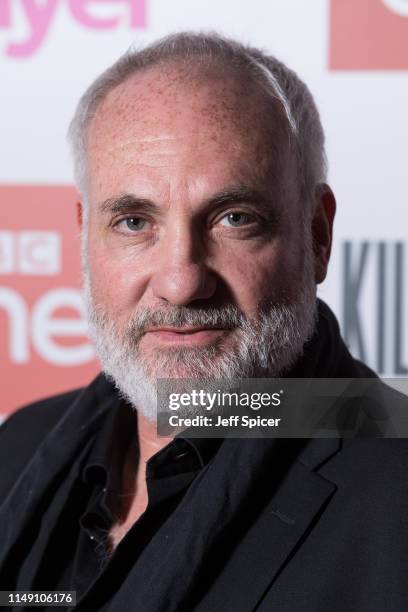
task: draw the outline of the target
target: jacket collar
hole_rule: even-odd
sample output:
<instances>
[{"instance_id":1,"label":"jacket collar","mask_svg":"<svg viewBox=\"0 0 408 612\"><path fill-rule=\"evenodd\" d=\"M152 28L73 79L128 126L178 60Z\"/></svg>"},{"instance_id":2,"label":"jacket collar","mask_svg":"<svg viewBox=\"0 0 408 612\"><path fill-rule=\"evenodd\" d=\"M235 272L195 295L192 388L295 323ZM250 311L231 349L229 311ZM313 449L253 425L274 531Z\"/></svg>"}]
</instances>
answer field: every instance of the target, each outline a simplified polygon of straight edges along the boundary
<instances>
[{"instance_id":1,"label":"jacket collar","mask_svg":"<svg viewBox=\"0 0 408 612\"><path fill-rule=\"evenodd\" d=\"M228 607L246 612L254 609L265 591L273 582L293 555L310 527L324 511L337 486L319 474L318 469L341 449L341 440L227 439L221 446L214 459L192 484L179 506L162 527L167 534L177 532L177 525L183 524L183 539L175 548L170 544L158 567L156 545L164 534L160 532L145 551L143 562L151 566L151 582L138 586L138 593L133 592L132 571L121 589L112 612L126 608L121 606L130 595L146 603L145 612L155 612L163 607L163 600L158 601L157 584L162 584L161 595L166 594L167 612L176 611L180 601L194 601L194 594L190 590L193 578L200 569L200 558L196 555L198 539L205 538L209 557L228 554L228 526L239 523L243 534L231 562L219 567L220 576L214 588L221 588L228 593ZM54 485L69 466L76 453L83 452L92 435L99 430L108 410L112 410L119 401L116 389L100 375L75 401L58 424L46 438L0 509L0 519L6 538L0 554L0 566L18 547L20 536L38 509L45 490ZM316 376L336 376L341 370L340 363L353 372L353 361L342 341L333 315L320 302L318 327L314 336L305 348L304 355L294 370L296 376ZM204 479L211 479L213 506L209 532L203 534L194 532L191 519L197 504L208 505L208 488L200 485ZM174 556L185 555L189 560L189 570L184 576L174 575L177 567ZM237 489L231 475L237 469L243 478L242 486ZM249 464L256 466L257 481L250 480L247 468ZM236 581L236 574L251 576L251 581ZM226 588L233 581L237 588ZM254 572L253 567L261 567L262 571ZM205 600L210 602L213 590ZM67 435L77 430L78 436Z\"/></svg>"}]
</instances>

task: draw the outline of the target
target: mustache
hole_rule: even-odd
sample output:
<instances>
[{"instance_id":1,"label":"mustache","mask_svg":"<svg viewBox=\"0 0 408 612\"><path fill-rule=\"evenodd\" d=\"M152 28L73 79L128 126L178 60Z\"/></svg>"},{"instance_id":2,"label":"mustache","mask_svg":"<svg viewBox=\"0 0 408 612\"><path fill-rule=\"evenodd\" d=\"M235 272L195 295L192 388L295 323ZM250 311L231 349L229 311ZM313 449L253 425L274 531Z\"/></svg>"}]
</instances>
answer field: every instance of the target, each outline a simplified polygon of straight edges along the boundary
<instances>
[{"instance_id":1,"label":"mustache","mask_svg":"<svg viewBox=\"0 0 408 612\"><path fill-rule=\"evenodd\" d=\"M181 306L176 308L170 307L155 309L145 309L135 314L129 321L127 325L127 332L140 335L148 328L164 326L178 327L191 326L216 327L228 329L239 328L244 327L247 322L247 317L236 307L231 305L228 305L217 308L210 308L206 309Z\"/></svg>"}]
</instances>

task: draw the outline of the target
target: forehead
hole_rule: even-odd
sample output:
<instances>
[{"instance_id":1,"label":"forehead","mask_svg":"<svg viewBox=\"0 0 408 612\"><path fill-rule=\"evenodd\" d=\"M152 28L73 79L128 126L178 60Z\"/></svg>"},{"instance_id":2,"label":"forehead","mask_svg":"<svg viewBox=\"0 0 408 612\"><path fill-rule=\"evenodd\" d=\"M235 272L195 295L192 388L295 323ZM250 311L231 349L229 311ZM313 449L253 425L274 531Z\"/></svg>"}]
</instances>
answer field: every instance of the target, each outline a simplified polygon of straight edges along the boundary
<instances>
[{"instance_id":1,"label":"forehead","mask_svg":"<svg viewBox=\"0 0 408 612\"><path fill-rule=\"evenodd\" d=\"M109 183L130 181L132 176L141 179L154 178L155 183L171 171L183 175L186 181L200 176L221 175L219 180L263 180L268 176L276 187L290 161L286 120L278 102L274 103L259 87L221 72L191 74L174 66L164 66L137 73L109 93L98 109L89 127L88 136L88 171L91 190L91 201L107 188ZM123 190L129 186L122 184Z\"/></svg>"}]
</instances>

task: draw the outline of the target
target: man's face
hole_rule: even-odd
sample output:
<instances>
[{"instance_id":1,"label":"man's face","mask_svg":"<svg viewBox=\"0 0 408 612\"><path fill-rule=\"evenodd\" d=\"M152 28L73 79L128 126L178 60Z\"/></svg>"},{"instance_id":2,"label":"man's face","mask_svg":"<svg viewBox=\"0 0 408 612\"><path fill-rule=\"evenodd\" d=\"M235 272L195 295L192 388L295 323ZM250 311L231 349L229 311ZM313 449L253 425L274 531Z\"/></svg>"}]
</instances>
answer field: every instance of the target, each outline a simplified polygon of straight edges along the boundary
<instances>
[{"instance_id":1,"label":"man's face","mask_svg":"<svg viewBox=\"0 0 408 612\"><path fill-rule=\"evenodd\" d=\"M148 402L146 394L128 390L160 377L273 376L290 366L313 328L315 288L310 233L305 231L294 163L288 142L283 112L267 110L265 97L229 78L186 82L174 69L165 71L151 70L133 77L110 93L91 122L88 137L89 217L86 228L86 286L92 326L104 369L115 378L120 389L135 403Z\"/></svg>"}]
</instances>

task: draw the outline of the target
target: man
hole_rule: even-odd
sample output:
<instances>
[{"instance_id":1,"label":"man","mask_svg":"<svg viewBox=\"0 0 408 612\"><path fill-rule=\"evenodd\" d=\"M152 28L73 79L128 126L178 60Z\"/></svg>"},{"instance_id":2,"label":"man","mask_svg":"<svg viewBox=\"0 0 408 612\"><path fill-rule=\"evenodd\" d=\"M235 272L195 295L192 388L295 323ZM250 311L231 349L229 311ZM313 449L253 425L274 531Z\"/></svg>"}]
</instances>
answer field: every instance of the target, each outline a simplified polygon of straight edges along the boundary
<instances>
[{"instance_id":1,"label":"man","mask_svg":"<svg viewBox=\"0 0 408 612\"><path fill-rule=\"evenodd\" d=\"M155 433L157 378L209 378L232 379L257 377L370 378L375 374L348 354L331 311L316 299L316 285L324 280L330 256L335 199L326 181L324 138L317 110L309 90L286 66L259 51L217 36L179 34L121 58L89 88L80 102L70 130L81 202L77 212L82 231L84 283L90 326L104 373L88 387L32 405L12 416L0 431L3 470L1 520L5 541L0 555L3 590L76 590L78 611L157 611L344 610L405 610L408 605L405 514L408 455L405 440L306 440L161 438Z\"/></svg>"}]
</instances>

